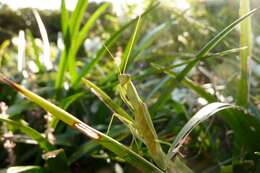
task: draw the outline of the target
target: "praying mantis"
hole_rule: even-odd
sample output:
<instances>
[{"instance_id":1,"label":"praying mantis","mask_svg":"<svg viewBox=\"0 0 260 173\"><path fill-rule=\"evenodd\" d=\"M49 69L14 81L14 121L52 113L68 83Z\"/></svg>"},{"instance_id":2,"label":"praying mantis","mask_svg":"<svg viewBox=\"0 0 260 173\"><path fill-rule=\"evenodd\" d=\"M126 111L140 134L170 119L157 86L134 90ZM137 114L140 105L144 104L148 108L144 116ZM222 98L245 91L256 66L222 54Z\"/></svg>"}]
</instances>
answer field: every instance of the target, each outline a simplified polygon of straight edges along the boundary
<instances>
[{"instance_id":1,"label":"praying mantis","mask_svg":"<svg viewBox=\"0 0 260 173\"><path fill-rule=\"evenodd\" d=\"M162 169L166 169L166 158L164 153L159 142L158 141L158 137L152 122L151 117L146 104L144 103L138 94L136 89L133 83L132 83L130 75L126 74L119 74L118 79L119 77L119 92L122 99L127 105L130 108L134 115L134 120L135 126L141 138L147 147L149 152L151 156L158 166Z\"/></svg>"}]
</instances>

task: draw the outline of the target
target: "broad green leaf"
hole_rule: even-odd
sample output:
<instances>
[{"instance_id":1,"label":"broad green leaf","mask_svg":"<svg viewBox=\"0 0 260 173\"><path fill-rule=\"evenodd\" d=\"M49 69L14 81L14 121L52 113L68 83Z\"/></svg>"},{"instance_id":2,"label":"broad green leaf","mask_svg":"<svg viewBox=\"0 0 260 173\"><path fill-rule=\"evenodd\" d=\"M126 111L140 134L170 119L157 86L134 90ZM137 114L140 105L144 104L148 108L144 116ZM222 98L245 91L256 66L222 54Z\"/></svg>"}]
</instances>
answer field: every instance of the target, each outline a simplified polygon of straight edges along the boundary
<instances>
[{"instance_id":1,"label":"broad green leaf","mask_svg":"<svg viewBox=\"0 0 260 173\"><path fill-rule=\"evenodd\" d=\"M240 74L240 78L238 82L237 99L237 104L246 108L248 105L249 96L250 84L249 79L250 81L250 69L249 65L251 60L252 52L252 33L251 22L251 18L249 17L240 23L240 45L241 47L245 46L249 49L241 50L240 53L240 67L241 71ZM246 14L250 11L250 0L240 0L240 16L242 16Z\"/></svg>"},{"instance_id":2,"label":"broad green leaf","mask_svg":"<svg viewBox=\"0 0 260 173\"><path fill-rule=\"evenodd\" d=\"M7 118L4 118L0 113L0 121L4 122L10 125L15 128L19 129L22 132L36 141L42 149L46 151L50 151L54 149L56 149L55 148L47 139L42 136L42 134L32 128L27 125L26 125L23 123L17 122Z\"/></svg>"}]
</instances>

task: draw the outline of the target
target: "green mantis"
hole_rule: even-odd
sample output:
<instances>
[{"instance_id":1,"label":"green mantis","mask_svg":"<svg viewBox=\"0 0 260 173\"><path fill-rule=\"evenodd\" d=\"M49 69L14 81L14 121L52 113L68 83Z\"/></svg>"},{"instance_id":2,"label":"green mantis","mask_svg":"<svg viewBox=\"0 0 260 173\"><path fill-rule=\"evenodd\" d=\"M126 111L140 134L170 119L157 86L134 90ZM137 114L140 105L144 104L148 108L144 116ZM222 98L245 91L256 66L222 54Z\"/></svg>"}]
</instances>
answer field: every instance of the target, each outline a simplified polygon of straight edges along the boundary
<instances>
[{"instance_id":1,"label":"green mantis","mask_svg":"<svg viewBox=\"0 0 260 173\"><path fill-rule=\"evenodd\" d=\"M131 80L130 75L124 74L120 74L119 77L119 92L122 99L127 105L130 108L134 115L135 123L136 128L141 138L148 148L148 150L153 159L160 168L165 169L166 169L166 164L165 155L158 141L158 137L157 135L150 116L148 109L146 105L139 96L134 85L133 84Z\"/></svg>"}]
</instances>

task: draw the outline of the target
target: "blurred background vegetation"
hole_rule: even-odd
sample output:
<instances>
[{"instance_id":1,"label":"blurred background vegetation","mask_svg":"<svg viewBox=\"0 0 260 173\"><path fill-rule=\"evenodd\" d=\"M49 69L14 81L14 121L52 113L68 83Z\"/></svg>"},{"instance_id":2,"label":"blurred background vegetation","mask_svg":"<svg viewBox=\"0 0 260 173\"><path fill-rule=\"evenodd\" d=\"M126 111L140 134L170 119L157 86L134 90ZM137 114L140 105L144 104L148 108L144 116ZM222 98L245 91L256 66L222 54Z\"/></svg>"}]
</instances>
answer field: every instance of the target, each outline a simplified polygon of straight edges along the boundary
<instances>
[{"instance_id":1,"label":"blurred background vegetation","mask_svg":"<svg viewBox=\"0 0 260 173\"><path fill-rule=\"evenodd\" d=\"M141 17L141 26L137 36L137 41L130 57L127 73L131 74L135 85L139 93L148 106L159 138L165 143L164 148L166 150L177 134L194 113L210 101L199 95L184 84L173 84L178 85L173 91L171 87L170 76L153 67L152 63L167 67L177 73L181 71L186 63L193 59L202 47L219 32L239 17L239 0L162 0L152 11ZM7 5L0 2L0 68L2 73L38 94L64 108L100 131L106 132L111 120L111 111L98 98L82 85L72 88L68 74L65 74L64 83L61 93L57 98L55 87L57 76L58 66L64 46L62 39L61 15L59 10L38 10L47 32L49 47L45 43L34 13L31 8L13 10ZM44 134L49 141L65 151L72 172L96 172L100 173L111 172L138 172L130 165L126 164L118 157L98 145L95 145L74 130L59 122L55 130L49 127L50 116L42 109L26 100L20 95L3 84L0 84L0 112L8 114L9 118L18 121L26 121L29 126ZM260 147L250 148L239 138L221 116L216 116L196 128L186 140L180 151L182 158L194 172L207 173L215 172L230 173L243 173L260 171L259 156L254 153L259 151ZM217 46L209 54L209 58L200 62L187 76L194 84L199 85L222 102L232 103L236 101L238 77L240 73L239 56L239 28L237 27ZM154 5L158 1L143 0L142 3L122 4L121 11L116 11L116 5L110 4L106 10L97 20L77 53L76 65L80 69L93 62L98 53L108 39L128 22L132 20L139 14ZM0 168L23 165L35 165L44 166L45 162L42 156L42 151L34 141L18 132L17 128L2 124L0 134ZM130 24L109 48L113 55L114 59L106 52L102 53L102 57L88 72L85 77L101 88L119 104L122 105L117 89L116 66L135 29L135 24ZM260 79L260 12L252 16L252 36L253 47L252 51L249 105L246 110L259 121L260 115ZM118 120L114 120L110 130L110 135L126 144L131 144L131 134ZM82 26L88 21L90 17L103 3L90 2L84 16ZM260 7L260 0L251 0L251 8ZM50 59L47 64L42 61L48 50ZM255 139L255 145L260 145L260 139ZM217 54L232 49L233 51ZM243 130L243 122L240 122Z\"/></svg>"}]
</instances>

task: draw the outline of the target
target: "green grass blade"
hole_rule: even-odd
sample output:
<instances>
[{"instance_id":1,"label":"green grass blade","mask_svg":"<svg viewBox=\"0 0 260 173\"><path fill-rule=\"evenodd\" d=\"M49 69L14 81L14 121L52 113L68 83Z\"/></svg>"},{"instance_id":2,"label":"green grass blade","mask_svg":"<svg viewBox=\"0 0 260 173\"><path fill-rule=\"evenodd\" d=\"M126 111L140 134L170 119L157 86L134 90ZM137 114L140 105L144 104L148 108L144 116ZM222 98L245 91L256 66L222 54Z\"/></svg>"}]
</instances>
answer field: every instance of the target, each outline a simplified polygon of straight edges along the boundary
<instances>
[{"instance_id":1,"label":"green grass blade","mask_svg":"<svg viewBox=\"0 0 260 173\"><path fill-rule=\"evenodd\" d=\"M169 95L168 93L172 91L177 85L176 84L183 80L187 74L191 71L194 66L206 56L209 51L210 51L222 40L241 22L250 16L254 14L257 10L256 8L245 15L236 20L220 32L203 47L196 56L195 59L188 64L187 65L175 78L168 81L166 83L168 89L167 89L163 92L155 105L153 105L153 110L159 109L163 104L169 97Z\"/></svg>"},{"instance_id":2,"label":"green grass blade","mask_svg":"<svg viewBox=\"0 0 260 173\"><path fill-rule=\"evenodd\" d=\"M64 35L65 37L68 27L69 15L67 9L66 10L66 5L65 0L61 0L61 26L62 32Z\"/></svg>"},{"instance_id":3,"label":"green grass blade","mask_svg":"<svg viewBox=\"0 0 260 173\"><path fill-rule=\"evenodd\" d=\"M82 83L88 88L92 91L91 92L95 94L101 101L105 103L110 110L115 113L118 113L114 115L118 115L123 117L117 117L128 125L131 125L133 122L133 120L131 116L123 109L117 104L101 89L93 83L90 81L86 79L82 79Z\"/></svg>"},{"instance_id":4,"label":"green grass blade","mask_svg":"<svg viewBox=\"0 0 260 173\"><path fill-rule=\"evenodd\" d=\"M79 33L77 40L76 46L77 44L77 49L78 49L85 39L88 34L90 30L94 25L97 20L105 11L109 6L109 3L105 3L101 5L91 16L87 22L83 27Z\"/></svg>"},{"instance_id":5,"label":"green grass blade","mask_svg":"<svg viewBox=\"0 0 260 173\"><path fill-rule=\"evenodd\" d=\"M122 57L122 61L120 65L120 70L122 74L124 74L126 69L129 58L133 47L136 41L137 34L139 30L140 26L141 16L139 16L137 22L135 29L132 36L131 37L124 52Z\"/></svg>"},{"instance_id":6,"label":"green grass blade","mask_svg":"<svg viewBox=\"0 0 260 173\"><path fill-rule=\"evenodd\" d=\"M61 25L62 33L64 44L65 46L63 51L62 49L62 52L59 63L58 68L57 74L55 82L56 97L58 98L60 96L64 81L64 77L67 66L67 53L70 46L71 39L70 36L69 23L70 19L69 18L69 14L66 8L66 5L65 0L62 0L61 3Z\"/></svg>"},{"instance_id":7,"label":"green grass blade","mask_svg":"<svg viewBox=\"0 0 260 173\"><path fill-rule=\"evenodd\" d=\"M162 171L157 167L153 164L142 157L130 149L114 139L95 129L84 123L69 113L48 101L32 92L8 79L3 75L1 73L0 77L0 81L8 85L17 91L24 95L33 102L37 104L43 108L54 116L55 116L64 122L97 142L102 145L106 148L113 152L120 157L133 166L145 172L156 172L160 173L164 172Z\"/></svg>"},{"instance_id":8,"label":"green grass blade","mask_svg":"<svg viewBox=\"0 0 260 173\"><path fill-rule=\"evenodd\" d=\"M61 55L60 60L58 67L57 75L56 78L55 83L56 97L58 98L60 95L62 88L63 88L64 78L65 73L67 64L66 52L66 48L65 46L64 50Z\"/></svg>"},{"instance_id":9,"label":"green grass blade","mask_svg":"<svg viewBox=\"0 0 260 173\"><path fill-rule=\"evenodd\" d=\"M73 44L71 46L70 51L68 55L69 67L71 78L72 85L74 85L78 76L76 70L76 61L75 59L77 52L84 41L86 39L87 35L92 27L93 27L98 18L103 14L108 7L109 5L109 3L105 3L99 7L95 12L95 13L91 15L91 16L87 22L79 32L78 34L74 36L72 40Z\"/></svg>"},{"instance_id":10,"label":"green grass blade","mask_svg":"<svg viewBox=\"0 0 260 173\"><path fill-rule=\"evenodd\" d=\"M189 78L185 77L181 82L182 84L188 88L189 88L195 92L197 94L208 101L209 102L216 102L217 100L217 98L211 94L204 90L206 89L203 88L199 85L195 83L191 80ZM172 78L175 78L177 74L174 72L170 70L167 69L169 68L164 68L161 66L157 64L152 63L151 65L158 70L163 72L165 73Z\"/></svg>"},{"instance_id":11,"label":"green grass blade","mask_svg":"<svg viewBox=\"0 0 260 173\"><path fill-rule=\"evenodd\" d=\"M237 98L237 104L246 108L248 106L250 85L249 83L250 71L249 65L252 54L252 33L251 22L251 18L247 18L247 19L240 23L240 46L242 47L246 47L249 49L241 50L240 53L240 69L241 67L240 78L238 83ZM244 15L250 11L250 1L248 0L241 0L240 3L240 16Z\"/></svg>"},{"instance_id":12,"label":"green grass blade","mask_svg":"<svg viewBox=\"0 0 260 173\"><path fill-rule=\"evenodd\" d=\"M75 47L77 43L78 35L78 34L80 31L80 25L84 16L86 9L88 5L88 0L79 0L71 16L71 19L69 25L70 34L71 38L70 37L71 42L69 50L67 55L68 63L68 67L71 79L73 80L77 75L76 66L76 60L77 50Z\"/></svg>"},{"instance_id":13,"label":"green grass blade","mask_svg":"<svg viewBox=\"0 0 260 173\"><path fill-rule=\"evenodd\" d=\"M73 40L74 38L78 33L80 26L81 23L85 13L86 9L88 5L88 0L78 0L77 4L71 16L70 23L69 25L72 39Z\"/></svg>"},{"instance_id":14,"label":"green grass blade","mask_svg":"<svg viewBox=\"0 0 260 173\"><path fill-rule=\"evenodd\" d=\"M224 120L231 128L235 133L236 138L234 139L240 143L248 148L252 151L259 149L260 149L258 145L255 144L259 142L260 142L260 141L256 142L255 140L260 138L259 133L260 135L260 124L259 120L255 117L251 116L249 116L243 112L239 111L234 112L234 110L223 110L223 116L221 116ZM191 89L192 90L201 97L208 101L209 103L214 102L218 102L218 99L213 95L205 91L205 89L195 83L186 77L186 78L183 79L182 84L183 85ZM155 68L165 72L167 74L171 77L175 77L176 74L171 71L163 69L163 71L160 66L156 65L155 64ZM253 128L254 130L249 130Z\"/></svg>"},{"instance_id":15,"label":"green grass blade","mask_svg":"<svg viewBox=\"0 0 260 173\"><path fill-rule=\"evenodd\" d=\"M93 141L87 141L86 143L81 146L69 157L68 161L70 165L74 162L76 161L80 158L87 154L91 153L91 152L96 150L94 149L100 148L99 144L97 142ZM120 140L124 139L129 136L129 130L127 129L122 125L118 126L113 126L111 130L110 136L119 141Z\"/></svg>"},{"instance_id":16,"label":"green grass blade","mask_svg":"<svg viewBox=\"0 0 260 173\"><path fill-rule=\"evenodd\" d=\"M4 122L10 125L15 128L17 128L22 132L36 141L42 149L46 151L50 151L56 148L45 138L39 132L28 126L23 123L17 122L7 118L4 118L0 113L0 121Z\"/></svg>"},{"instance_id":17,"label":"green grass blade","mask_svg":"<svg viewBox=\"0 0 260 173\"><path fill-rule=\"evenodd\" d=\"M150 31L142 38L138 44L137 43L136 49L133 53L133 55L131 56L129 61L133 61L133 59L139 55L153 43L160 35L160 34L172 25L174 24L174 20L172 19L170 19L170 20L163 23L157 26Z\"/></svg>"},{"instance_id":18,"label":"green grass blade","mask_svg":"<svg viewBox=\"0 0 260 173\"><path fill-rule=\"evenodd\" d=\"M65 110L74 102L79 98L83 96L85 94L82 92L80 92L63 99L60 104L60 107L64 109ZM55 129L59 121L59 119L55 117L54 116L50 122L50 127L54 128Z\"/></svg>"},{"instance_id":19,"label":"green grass blade","mask_svg":"<svg viewBox=\"0 0 260 173\"><path fill-rule=\"evenodd\" d=\"M182 145L185 139L193 129L201 123L222 110L233 108L238 108L235 106L230 104L217 102L215 102L210 104L209 104L204 107L197 112L185 125L178 134L175 139L173 143L171 148L169 150L167 155L168 157L168 159L172 159L172 157L176 156L177 152L178 154L179 149Z\"/></svg>"}]
</instances>

